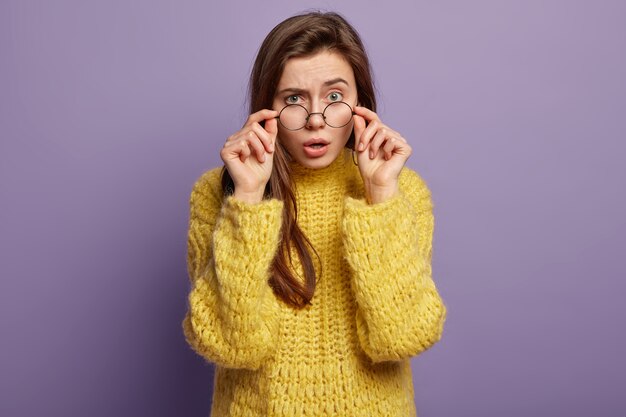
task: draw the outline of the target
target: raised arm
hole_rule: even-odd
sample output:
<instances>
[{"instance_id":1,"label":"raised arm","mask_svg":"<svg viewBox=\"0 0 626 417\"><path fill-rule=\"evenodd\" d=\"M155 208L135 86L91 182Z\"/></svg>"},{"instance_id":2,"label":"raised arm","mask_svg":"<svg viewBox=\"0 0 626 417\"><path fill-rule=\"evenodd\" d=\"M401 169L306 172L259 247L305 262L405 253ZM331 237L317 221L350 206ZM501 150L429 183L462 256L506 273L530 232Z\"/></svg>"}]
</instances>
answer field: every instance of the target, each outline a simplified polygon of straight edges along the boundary
<instances>
[{"instance_id":1,"label":"raised arm","mask_svg":"<svg viewBox=\"0 0 626 417\"><path fill-rule=\"evenodd\" d=\"M270 266L278 246L283 202L276 200L265 200L256 204L245 203L231 196L222 202L219 169L206 172L194 185L190 199L190 213L187 261L191 287L188 299L188 310L182 324L186 340L195 351L206 359L226 367L257 369L275 349L278 324L276 299L268 283Z\"/></svg>"},{"instance_id":2,"label":"raised arm","mask_svg":"<svg viewBox=\"0 0 626 417\"><path fill-rule=\"evenodd\" d=\"M358 305L356 319L358 337L364 351L375 362L404 359L416 355L429 348L441 338L446 314L446 308L433 282L431 264L434 221L430 191L418 174L404 167L399 178L399 194L385 202L369 205L365 201L347 197L343 225L345 255L353 273L355 297Z\"/></svg>"}]
</instances>

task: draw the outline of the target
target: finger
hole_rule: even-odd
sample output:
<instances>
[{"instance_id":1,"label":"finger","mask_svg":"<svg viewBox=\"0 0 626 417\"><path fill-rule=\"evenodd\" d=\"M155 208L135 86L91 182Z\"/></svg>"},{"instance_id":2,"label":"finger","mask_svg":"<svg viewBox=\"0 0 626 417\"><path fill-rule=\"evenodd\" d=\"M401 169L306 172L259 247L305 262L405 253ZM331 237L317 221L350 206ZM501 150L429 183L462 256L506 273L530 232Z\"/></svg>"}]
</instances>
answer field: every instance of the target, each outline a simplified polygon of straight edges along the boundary
<instances>
[{"instance_id":1,"label":"finger","mask_svg":"<svg viewBox=\"0 0 626 417\"><path fill-rule=\"evenodd\" d=\"M262 163L265 162L265 149L263 143L254 131L250 131L246 136L246 140L249 147L256 155L258 161Z\"/></svg>"},{"instance_id":2,"label":"finger","mask_svg":"<svg viewBox=\"0 0 626 417\"><path fill-rule=\"evenodd\" d=\"M255 123L259 123L265 120L268 120L278 116L278 112L274 110L262 109L252 114L248 117L244 126L249 126Z\"/></svg>"},{"instance_id":3,"label":"finger","mask_svg":"<svg viewBox=\"0 0 626 417\"><path fill-rule=\"evenodd\" d=\"M391 136L384 144L381 149L382 149L384 156L385 160L389 160L392 156L394 152L394 150L399 149L401 146L401 142L398 138L392 137Z\"/></svg>"},{"instance_id":4,"label":"finger","mask_svg":"<svg viewBox=\"0 0 626 417\"><path fill-rule=\"evenodd\" d=\"M265 129L268 133L270 137L270 152L273 152L275 146L275 142L277 135L278 130L277 119L273 118L265 121Z\"/></svg>"},{"instance_id":5,"label":"finger","mask_svg":"<svg viewBox=\"0 0 626 417\"><path fill-rule=\"evenodd\" d=\"M380 119L376 113L369 109L365 107L359 106L355 106L354 111L360 116L364 117L367 121L371 122L375 120L380 120Z\"/></svg>"},{"instance_id":6,"label":"finger","mask_svg":"<svg viewBox=\"0 0 626 417\"><path fill-rule=\"evenodd\" d=\"M238 152L238 154L239 158L242 163L246 161L250 155L251 153L247 141L243 140L241 140L235 147Z\"/></svg>"},{"instance_id":7,"label":"finger","mask_svg":"<svg viewBox=\"0 0 626 417\"><path fill-rule=\"evenodd\" d=\"M256 135L260 140L265 150L269 153L273 152L273 146L271 136L271 134L259 124L255 123L250 126Z\"/></svg>"},{"instance_id":8,"label":"finger","mask_svg":"<svg viewBox=\"0 0 626 417\"><path fill-rule=\"evenodd\" d=\"M235 156L239 156L241 152L241 140L242 142L241 134L236 134L229 137L225 143L220 153L224 156L228 158Z\"/></svg>"},{"instance_id":9,"label":"finger","mask_svg":"<svg viewBox=\"0 0 626 417\"><path fill-rule=\"evenodd\" d=\"M223 148L225 148L232 145L232 144L238 140L238 133L240 132L238 132L234 134L230 136L229 136L224 144Z\"/></svg>"},{"instance_id":10,"label":"finger","mask_svg":"<svg viewBox=\"0 0 626 417\"><path fill-rule=\"evenodd\" d=\"M365 119L361 116L355 115L354 118L354 123L355 145L355 149L360 150L363 145L361 144L360 139L366 127Z\"/></svg>"},{"instance_id":11,"label":"finger","mask_svg":"<svg viewBox=\"0 0 626 417\"><path fill-rule=\"evenodd\" d=\"M405 155L407 158L411 155L412 151L411 147L405 139L401 137L391 137L392 144L385 144L384 149L385 155L387 156L387 160L391 158L395 154Z\"/></svg>"},{"instance_id":12,"label":"finger","mask_svg":"<svg viewBox=\"0 0 626 417\"><path fill-rule=\"evenodd\" d=\"M379 121L372 121L366 128L361 136L360 140L359 149L360 151L364 151L367 147L373 137L374 137L380 126Z\"/></svg>"},{"instance_id":13,"label":"finger","mask_svg":"<svg viewBox=\"0 0 626 417\"><path fill-rule=\"evenodd\" d=\"M385 140L389 138L389 133L388 129L383 126L377 131L375 135L370 142L369 153L370 159L373 159L378 153L379 148Z\"/></svg>"}]
</instances>

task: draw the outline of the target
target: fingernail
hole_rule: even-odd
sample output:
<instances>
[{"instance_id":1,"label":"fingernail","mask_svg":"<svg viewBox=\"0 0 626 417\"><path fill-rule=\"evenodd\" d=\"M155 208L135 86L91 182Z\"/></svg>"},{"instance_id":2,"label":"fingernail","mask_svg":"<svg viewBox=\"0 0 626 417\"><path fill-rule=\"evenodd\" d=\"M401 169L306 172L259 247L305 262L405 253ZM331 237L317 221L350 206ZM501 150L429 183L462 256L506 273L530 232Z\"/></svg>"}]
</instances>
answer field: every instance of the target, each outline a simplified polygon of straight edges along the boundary
<instances>
[{"instance_id":1,"label":"fingernail","mask_svg":"<svg viewBox=\"0 0 626 417\"><path fill-rule=\"evenodd\" d=\"M358 148L359 152L360 151L364 150L364 145L361 141L361 143L359 143Z\"/></svg>"},{"instance_id":2,"label":"fingernail","mask_svg":"<svg viewBox=\"0 0 626 417\"><path fill-rule=\"evenodd\" d=\"M372 159L373 159L374 156L373 151L370 151L369 155L371 160Z\"/></svg>"}]
</instances>

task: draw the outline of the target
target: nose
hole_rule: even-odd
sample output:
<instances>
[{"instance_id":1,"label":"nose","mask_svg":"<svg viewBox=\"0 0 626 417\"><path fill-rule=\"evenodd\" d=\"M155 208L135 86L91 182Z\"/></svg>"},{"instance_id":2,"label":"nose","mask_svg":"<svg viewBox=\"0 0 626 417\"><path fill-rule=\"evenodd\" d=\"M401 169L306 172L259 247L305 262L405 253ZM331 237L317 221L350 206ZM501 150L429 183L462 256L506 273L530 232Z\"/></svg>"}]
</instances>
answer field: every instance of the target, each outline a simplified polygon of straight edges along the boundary
<instances>
[{"instance_id":1,"label":"nose","mask_svg":"<svg viewBox=\"0 0 626 417\"><path fill-rule=\"evenodd\" d=\"M313 113L309 113L306 126L310 129L318 129L323 127L327 124L325 122L323 113L319 112L311 112Z\"/></svg>"}]
</instances>

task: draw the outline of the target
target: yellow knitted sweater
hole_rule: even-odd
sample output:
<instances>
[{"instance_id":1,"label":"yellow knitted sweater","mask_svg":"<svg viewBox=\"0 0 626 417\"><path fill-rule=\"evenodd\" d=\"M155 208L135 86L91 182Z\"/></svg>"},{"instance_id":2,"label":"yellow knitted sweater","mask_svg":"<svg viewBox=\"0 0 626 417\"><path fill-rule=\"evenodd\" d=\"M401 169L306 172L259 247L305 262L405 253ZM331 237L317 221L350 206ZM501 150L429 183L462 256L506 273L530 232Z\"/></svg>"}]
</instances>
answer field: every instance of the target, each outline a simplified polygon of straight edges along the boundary
<instances>
[{"instance_id":1,"label":"yellow knitted sweater","mask_svg":"<svg viewBox=\"0 0 626 417\"><path fill-rule=\"evenodd\" d=\"M318 171L292 164L298 207L298 223L322 258L322 275L316 264L317 284L312 304L301 310L290 307L275 296L268 284L270 265L278 247L283 202L272 198L253 205L231 197L222 198L219 167L205 172L194 185L190 200L190 219L188 239L188 269L191 282L188 311L183 321L183 330L188 343L199 355L216 364L212 417L233 416L415 416L413 388L409 358L427 349L440 339L447 311L431 277L431 253L434 222L430 190L417 173L405 167L399 176L400 194L382 203L369 205L365 202L363 182L347 151L329 166ZM294 256L296 271L301 274L301 267Z\"/></svg>"}]
</instances>

